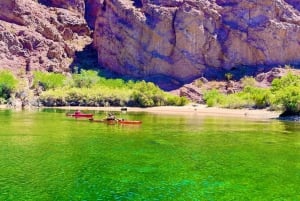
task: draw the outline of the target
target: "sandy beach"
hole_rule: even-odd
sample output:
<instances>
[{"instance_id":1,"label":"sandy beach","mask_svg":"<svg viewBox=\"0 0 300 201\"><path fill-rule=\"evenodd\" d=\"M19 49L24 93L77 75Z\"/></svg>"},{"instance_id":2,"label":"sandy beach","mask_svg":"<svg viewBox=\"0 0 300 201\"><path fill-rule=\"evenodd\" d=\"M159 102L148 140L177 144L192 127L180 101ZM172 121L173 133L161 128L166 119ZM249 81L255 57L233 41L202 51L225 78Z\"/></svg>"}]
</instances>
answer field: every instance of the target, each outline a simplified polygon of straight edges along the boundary
<instances>
[{"instance_id":1,"label":"sandy beach","mask_svg":"<svg viewBox=\"0 0 300 201\"><path fill-rule=\"evenodd\" d=\"M281 112L279 111L269 111L265 109L256 109L258 110L250 109L229 109L213 107L207 107L206 105L196 104L190 104L185 106L169 106L151 107L147 108L131 107L126 107L128 112L144 112L160 114L179 115L187 115L210 116L216 116L249 118L262 119L267 119L278 118ZM50 107L52 108L68 110L96 111L103 111L120 112L122 107L95 107L67 106L62 107ZM7 109L6 105L0 105L0 109Z\"/></svg>"},{"instance_id":2,"label":"sandy beach","mask_svg":"<svg viewBox=\"0 0 300 201\"><path fill-rule=\"evenodd\" d=\"M244 109L228 109L212 107L208 107L205 105L193 104L185 106L168 106L152 107L146 108L130 107L126 107L128 112L144 112L160 114L179 115L188 115L211 116L220 116L248 118L265 119L278 118L280 111L270 111L263 109L256 110ZM56 108L68 110L76 110L89 111L87 110L96 111L108 111L117 112L121 111L121 107L71 107L65 106L67 107L54 107Z\"/></svg>"}]
</instances>

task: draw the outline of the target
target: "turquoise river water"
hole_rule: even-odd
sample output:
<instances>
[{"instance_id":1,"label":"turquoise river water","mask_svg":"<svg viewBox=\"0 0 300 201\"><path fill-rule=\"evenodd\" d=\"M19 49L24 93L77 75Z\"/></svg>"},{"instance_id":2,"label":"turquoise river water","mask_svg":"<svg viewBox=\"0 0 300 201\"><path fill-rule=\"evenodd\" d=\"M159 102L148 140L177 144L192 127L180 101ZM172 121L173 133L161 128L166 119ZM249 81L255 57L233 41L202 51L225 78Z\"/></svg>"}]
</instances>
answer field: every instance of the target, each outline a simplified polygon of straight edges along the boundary
<instances>
[{"instance_id":1,"label":"turquoise river water","mask_svg":"<svg viewBox=\"0 0 300 201\"><path fill-rule=\"evenodd\" d=\"M183 116L160 115L147 113L134 113L122 114L123 118L143 121L142 125L121 126L117 125L108 125L101 123L92 123L86 120L76 120L65 116L66 111L49 109L38 111L22 111L0 110L0 200L16 201L23 200L41 201L48 200L89 200L93 201L104 200L168 200L180 200L185 201L200 200L209 201L250 200L300 201L300 123L286 122L275 120L258 120L217 117L203 117L192 114ZM96 118L102 118L105 114L101 112L95 112Z\"/></svg>"}]
</instances>

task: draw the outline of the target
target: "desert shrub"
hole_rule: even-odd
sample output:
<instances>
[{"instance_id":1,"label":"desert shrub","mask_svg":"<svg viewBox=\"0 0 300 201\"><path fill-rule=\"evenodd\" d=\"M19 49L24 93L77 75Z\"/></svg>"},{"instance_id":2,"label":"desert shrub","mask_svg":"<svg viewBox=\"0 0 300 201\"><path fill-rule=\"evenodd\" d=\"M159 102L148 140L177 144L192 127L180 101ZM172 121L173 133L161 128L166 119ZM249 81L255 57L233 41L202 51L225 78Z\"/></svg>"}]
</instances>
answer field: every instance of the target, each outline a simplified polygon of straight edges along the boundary
<instances>
[{"instance_id":1,"label":"desert shrub","mask_svg":"<svg viewBox=\"0 0 300 201\"><path fill-rule=\"evenodd\" d=\"M36 87L41 86L45 90L53 89L58 88L64 86L66 79L67 78L63 75L59 73L47 72L35 71L34 74L34 86Z\"/></svg>"},{"instance_id":2,"label":"desert shrub","mask_svg":"<svg viewBox=\"0 0 300 201\"><path fill-rule=\"evenodd\" d=\"M219 106L227 108L264 108L269 106L271 102L271 93L269 89L266 89L248 86L243 89L243 91L234 94L226 95L221 93L217 90L215 89L208 91L204 93L204 99L206 102L207 106L211 107L212 106Z\"/></svg>"},{"instance_id":3,"label":"desert shrub","mask_svg":"<svg viewBox=\"0 0 300 201\"><path fill-rule=\"evenodd\" d=\"M276 78L272 81L271 90L272 91L274 92L279 91L282 89L284 89L289 86L300 86L300 77L299 75L295 75L290 72L289 71L286 75L280 78Z\"/></svg>"},{"instance_id":4,"label":"desert shrub","mask_svg":"<svg viewBox=\"0 0 300 201\"><path fill-rule=\"evenodd\" d=\"M155 104L153 100L150 98L152 97L148 95L150 94L146 94L139 92L134 92L132 97L135 102L139 105L143 107L150 107L155 106Z\"/></svg>"},{"instance_id":5,"label":"desert shrub","mask_svg":"<svg viewBox=\"0 0 300 201\"><path fill-rule=\"evenodd\" d=\"M141 82L137 82L133 88L134 91L131 97L134 101L138 104L143 107L149 107L156 106L165 105L165 99L163 91L158 88L157 86L150 82L140 81Z\"/></svg>"},{"instance_id":6,"label":"desert shrub","mask_svg":"<svg viewBox=\"0 0 300 201\"><path fill-rule=\"evenodd\" d=\"M246 97L248 97L244 99L252 100L254 103L253 107L258 108L265 108L269 106L270 106L271 102L271 93L269 89L255 87L247 86L247 88L246 86L242 92L241 91L242 96Z\"/></svg>"},{"instance_id":7,"label":"desert shrub","mask_svg":"<svg viewBox=\"0 0 300 201\"><path fill-rule=\"evenodd\" d=\"M137 82L132 81L134 80L130 80L125 83L127 88L132 89L133 89L136 83Z\"/></svg>"},{"instance_id":8,"label":"desert shrub","mask_svg":"<svg viewBox=\"0 0 300 201\"><path fill-rule=\"evenodd\" d=\"M166 105L184 105L188 102L186 98L168 94L163 91L157 86L151 82L139 81L135 82L130 80L128 82L121 79L108 79L101 77L99 77L97 71L87 70L81 70L80 74L74 74L70 77L65 77L64 82L64 86L60 85L48 84L50 83L45 81L48 75L54 76L49 73L36 72L35 82L44 87L48 91L43 92L40 97L40 100L43 105L50 106L61 106L66 105L79 106L103 106L107 103L112 106L122 106L126 105L131 106L137 106L146 107Z\"/></svg>"},{"instance_id":9,"label":"desert shrub","mask_svg":"<svg viewBox=\"0 0 300 201\"><path fill-rule=\"evenodd\" d=\"M248 86L253 87L254 87L256 83L256 80L252 77L246 76L242 78L241 81L243 87L245 88L246 87L250 87Z\"/></svg>"},{"instance_id":10,"label":"desert shrub","mask_svg":"<svg viewBox=\"0 0 300 201\"><path fill-rule=\"evenodd\" d=\"M285 113L288 114L300 114L300 87L298 86L288 86L283 90L277 91L275 96L274 103L282 105Z\"/></svg>"},{"instance_id":11,"label":"desert shrub","mask_svg":"<svg viewBox=\"0 0 300 201\"><path fill-rule=\"evenodd\" d=\"M127 86L124 80L120 79L108 79L101 77L98 82L97 84L100 86L104 86L112 88L127 88Z\"/></svg>"},{"instance_id":12,"label":"desert shrub","mask_svg":"<svg viewBox=\"0 0 300 201\"><path fill-rule=\"evenodd\" d=\"M122 106L120 105L126 103L130 100L129 98L132 92L129 90L121 90L117 89L111 90L113 89L105 88L94 87L92 88L70 88L66 90L62 88L58 89L50 90L46 91L41 94L40 99L41 103L46 106L65 106L69 105L74 106L105 106L106 102L113 106Z\"/></svg>"},{"instance_id":13,"label":"desert shrub","mask_svg":"<svg viewBox=\"0 0 300 201\"><path fill-rule=\"evenodd\" d=\"M79 74L73 74L74 87L83 88L90 88L96 84L98 81L99 83L100 78L97 71L89 70L84 70L82 69Z\"/></svg>"},{"instance_id":14,"label":"desert shrub","mask_svg":"<svg viewBox=\"0 0 300 201\"><path fill-rule=\"evenodd\" d=\"M229 95L225 95L223 98L221 103L221 107L233 109L250 108L254 106L254 104L253 100L249 99L244 96L240 94L231 94Z\"/></svg>"},{"instance_id":15,"label":"desert shrub","mask_svg":"<svg viewBox=\"0 0 300 201\"><path fill-rule=\"evenodd\" d=\"M0 98L0 104L6 104L7 102L7 100L1 97Z\"/></svg>"},{"instance_id":16,"label":"desert shrub","mask_svg":"<svg viewBox=\"0 0 300 201\"><path fill-rule=\"evenodd\" d=\"M244 87L242 91L234 94L226 95L221 94L217 90L213 90L209 91L204 94L204 98L208 106L213 106L217 105L222 107L233 108L242 108L246 107L251 108L264 108L268 107L275 108L282 108L285 114L300 114L300 76L291 74L293 73L289 73L281 78L278 78L273 80L271 88L262 88L254 87L255 81L251 78L246 78L242 80Z\"/></svg>"},{"instance_id":17,"label":"desert shrub","mask_svg":"<svg viewBox=\"0 0 300 201\"><path fill-rule=\"evenodd\" d=\"M107 87L94 87L90 88L67 88L53 89L45 91L41 94L39 98L41 103L46 106L65 106L69 105L74 106L105 106L105 102L112 106L125 106L123 105L146 107L166 105L184 105L188 102L186 98L174 96L166 93L160 90L160 93L153 93L153 91L148 92L137 90L130 89L126 90L122 89L114 89Z\"/></svg>"},{"instance_id":18,"label":"desert shrub","mask_svg":"<svg viewBox=\"0 0 300 201\"><path fill-rule=\"evenodd\" d=\"M281 106L284 111L284 114L290 115L295 114L300 114L300 77L299 75L295 75L290 72L289 73L281 78L277 78L273 80L271 88L272 93L273 92L274 96L272 100L272 104L276 106Z\"/></svg>"},{"instance_id":19,"label":"desert shrub","mask_svg":"<svg viewBox=\"0 0 300 201\"><path fill-rule=\"evenodd\" d=\"M217 90L215 89L211 89L213 90L206 91L204 94L203 98L206 103L208 107L212 107L215 106L220 105L222 101L225 97L225 95L221 93Z\"/></svg>"},{"instance_id":20,"label":"desert shrub","mask_svg":"<svg viewBox=\"0 0 300 201\"><path fill-rule=\"evenodd\" d=\"M165 105L179 106L183 106L189 103L189 101L186 97L182 97L171 95L167 95L166 97L167 101Z\"/></svg>"},{"instance_id":21,"label":"desert shrub","mask_svg":"<svg viewBox=\"0 0 300 201\"><path fill-rule=\"evenodd\" d=\"M295 68L293 66L289 65L285 65L284 68L289 70Z\"/></svg>"},{"instance_id":22,"label":"desert shrub","mask_svg":"<svg viewBox=\"0 0 300 201\"><path fill-rule=\"evenodd\" d=\"M204 84L202 80L200 79L198 79L193 82L193 83L196 87L201 88L203 85Z\"/></svg>"},{"instance_id":23,"label":"desert shrub","mask_svg":"<svg viewBox=\"0 0 300 201\"><path fill-rule=\"evenodd\" d=\"M226 72L225 77L228 81L232 79L233 78L233 74L231 73L227 73Z\"/></svg>"},{"instance_id":24,"label":"desert shrub","mask_svg":"<svg viewBox=\"0 0 300 201\"><path fill-rule=\"evenodd\" d=\"M144 107L160 106L169 105L173 105L180 106L184 105L188 103L188 100L184 97L179 97L174 95L168 94L164 92L158 87L152 83L150 82L141 81L136 83L135 84L132 88L133 92L130 99L139 106Z\"/></svg>"},{"instance_id":25,"label":"desert shrub","mask_svg":"<svg viewBox=\"0 0 300 201\"><path fill-rule=\"evenodd\" d=\"M12 92L13 94L14 90L16 90L18 82L14 75L10 72L5 70L1 71L0 72L0 98L2 98L6 100L9 98L10 98Z\"/></svg>"}]
</instances>

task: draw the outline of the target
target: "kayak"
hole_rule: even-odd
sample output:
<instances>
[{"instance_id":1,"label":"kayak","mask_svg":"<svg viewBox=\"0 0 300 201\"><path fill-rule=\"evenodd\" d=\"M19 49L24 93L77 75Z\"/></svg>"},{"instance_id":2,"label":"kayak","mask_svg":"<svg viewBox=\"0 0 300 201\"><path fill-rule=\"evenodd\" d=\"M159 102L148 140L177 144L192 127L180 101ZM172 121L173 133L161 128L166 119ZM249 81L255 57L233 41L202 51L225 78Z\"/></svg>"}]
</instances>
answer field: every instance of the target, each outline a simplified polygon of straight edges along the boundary
<instances>
[{"instance_id":1,"label":"kayak","mask_svg":"<svg viewBox=\"0 0 300 201\"><path fill-rule=\"evenodd\" d=\"M142 121L130 120L118 120L118 123L121 124L134 124L135 125L142 124Z\"/></svg>"},{"instance_id":2,"label":"kayak","mask_svg":"<svg viewBox=\"0 0 300 201\"><path fill-rule=\"evenodd\" d=\"M126 125L130 124L137 125L142 124L142 121L127 120L123 120L122 118L122 120L118 119L114 120L115 119L105 119L99 120L91 118L92 119L88 119L92 122L97 122L111 124L109 125L116 124L126 124Z\"/></svg>"},{"instance_id":3,"label":"kayak","mask_svg":"<svg viewBox=\"0 0 300 201\"><path fill-rule=\"evenodd\" d=\"M87 114L79 113L75 113L73 114L65 114L68 116L76 118L92 118L93 116L93 114Z\"/></svg>"},{"instance_id":4,"label":"kayak","mask_svg":"<svg viewBox=\"0 0 300 201\"><path fill-rule=\"evenodd\" d=\"M104 123L111 124L115 124L119 122L117 120L109 119L96 119L90 118L89 121L92 122Z\"/></svg>"}]
</instances>

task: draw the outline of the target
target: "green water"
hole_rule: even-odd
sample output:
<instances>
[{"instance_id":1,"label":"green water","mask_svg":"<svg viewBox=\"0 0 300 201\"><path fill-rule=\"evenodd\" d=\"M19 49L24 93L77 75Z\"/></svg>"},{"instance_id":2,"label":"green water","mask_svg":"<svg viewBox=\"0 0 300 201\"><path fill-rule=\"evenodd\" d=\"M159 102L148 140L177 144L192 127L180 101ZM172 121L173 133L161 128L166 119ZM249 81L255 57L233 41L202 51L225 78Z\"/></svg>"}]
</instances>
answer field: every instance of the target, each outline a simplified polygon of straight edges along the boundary
<instances>
[{"instance_id":1,"label":"green water","mask_svg":"<svg viewBox=\"0 0 300 201\"><path fill-rule=\"evenodd\" d=\"M203 200L207 201L232 200L300 200L300 124L273 120L256 120L212 117L200 117L194 114L186 116L174 116L139 113L130 113L122 116L129 119L142 120L143 124L139 126L127 126L109 125L68 118L64 115L65 111L55 110L47 110L36 112L19 112L0 109L0 200L100 200ZM96 113L97 117L102 118L104 113Z\"/></svg>"}]
</instances>

